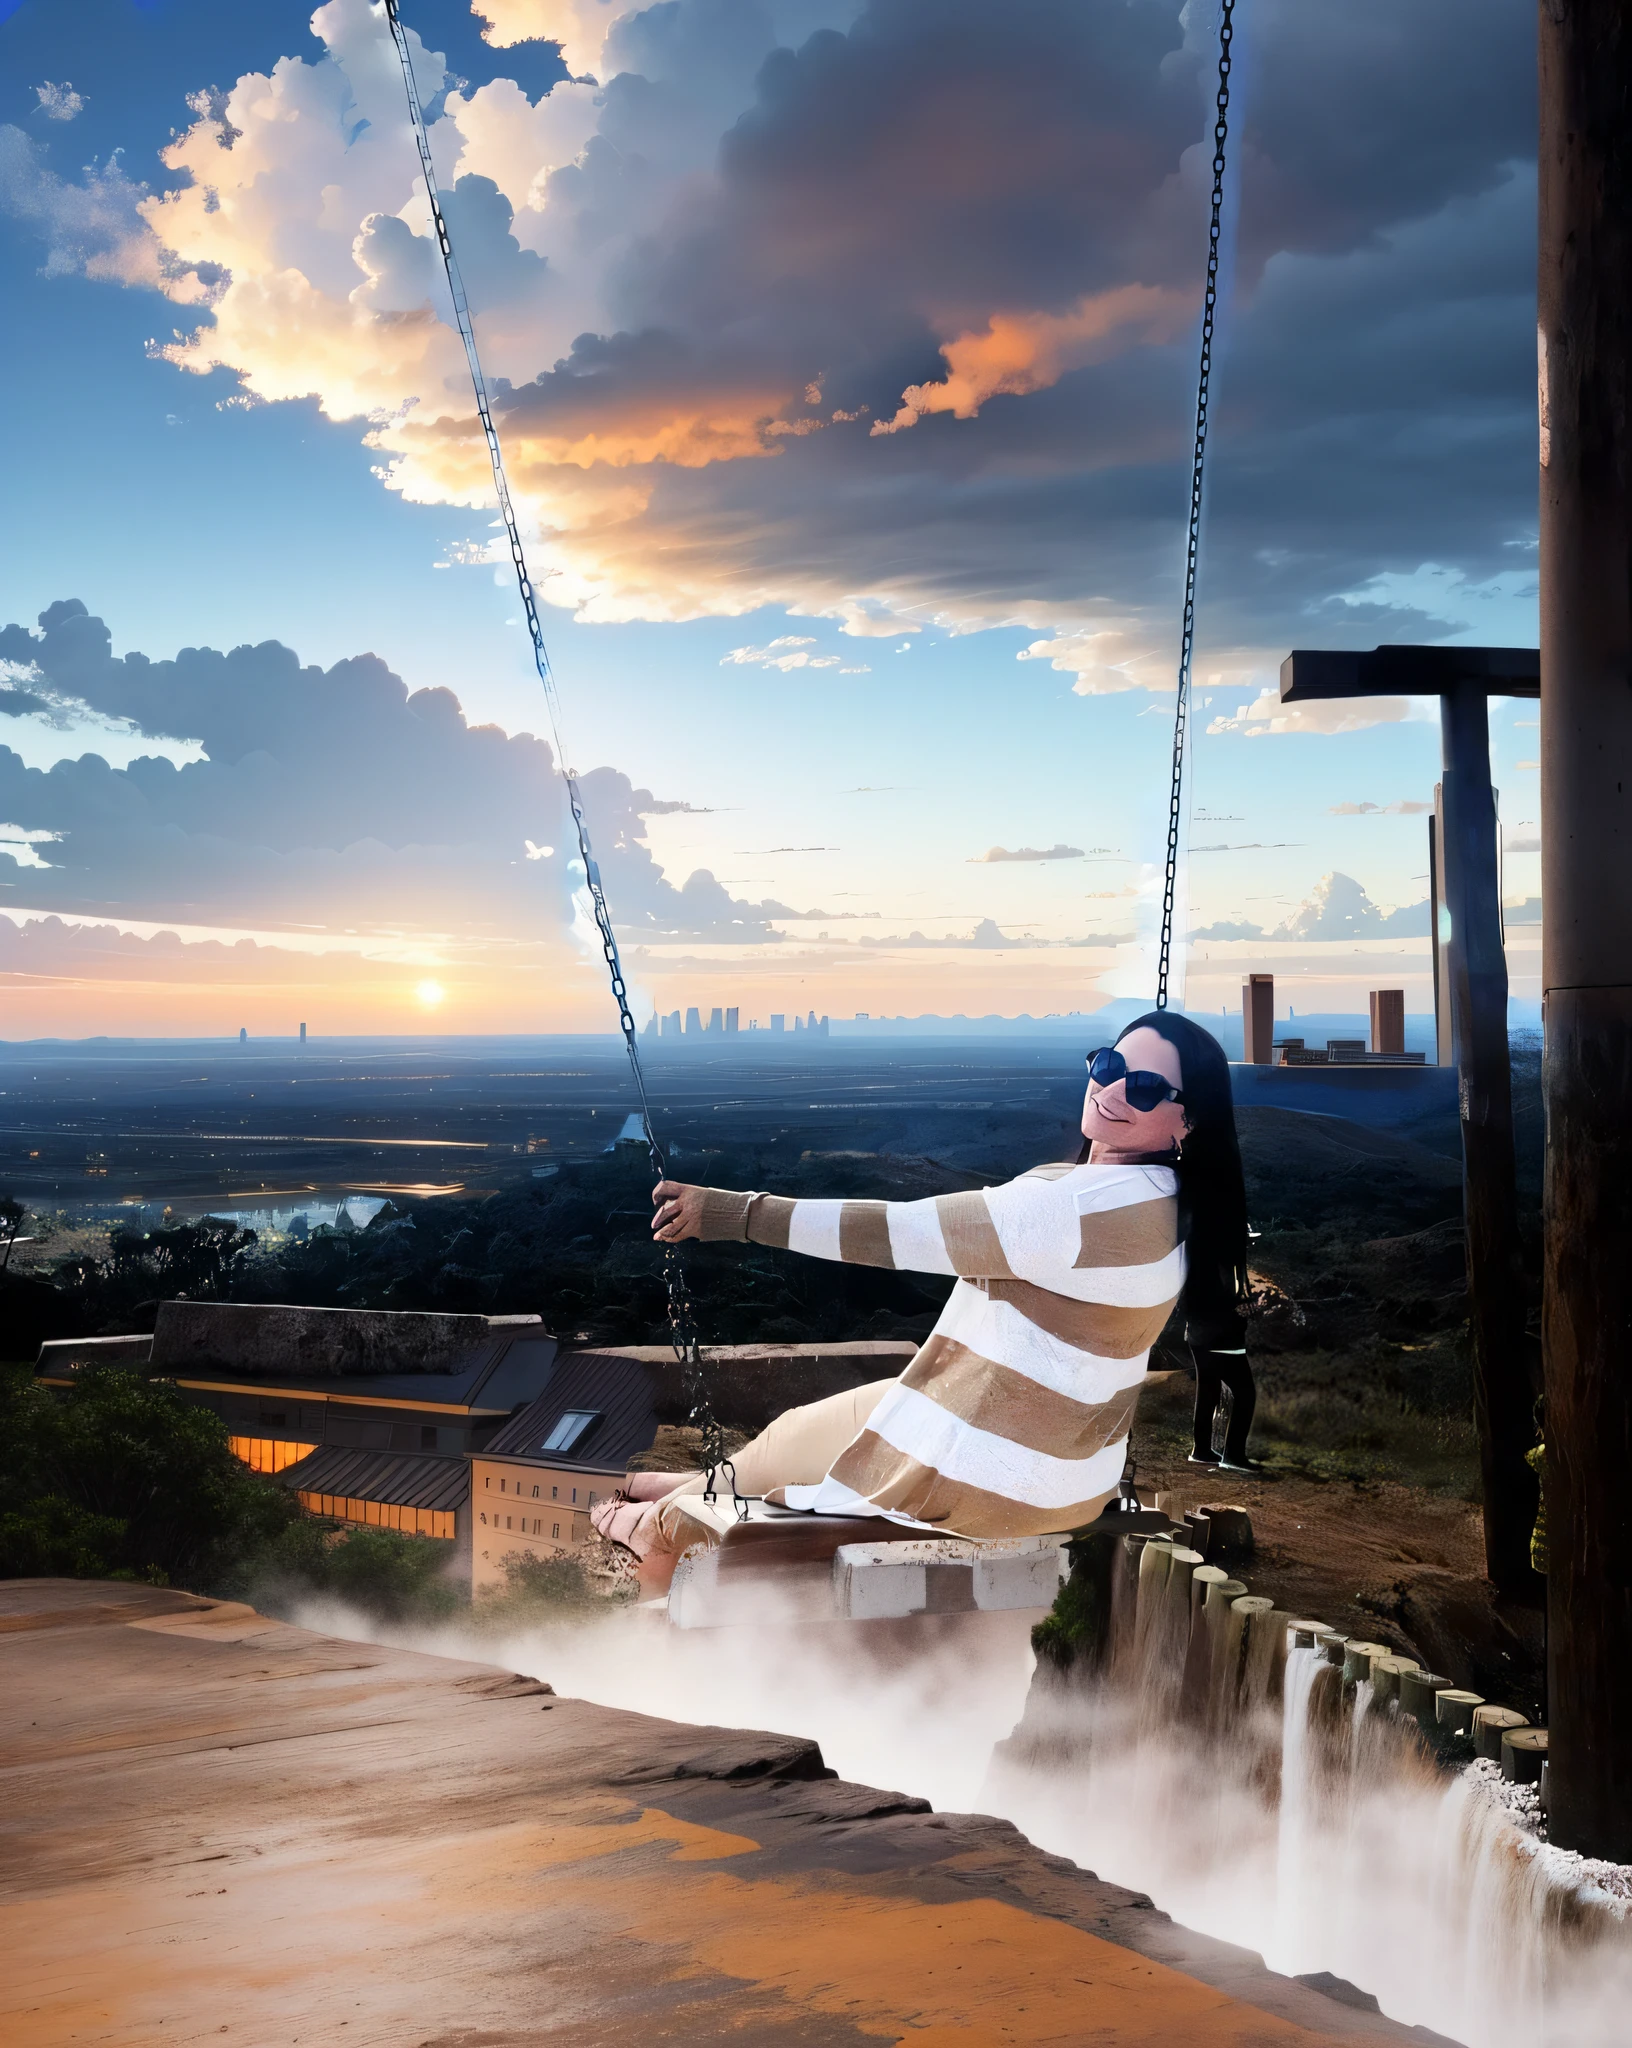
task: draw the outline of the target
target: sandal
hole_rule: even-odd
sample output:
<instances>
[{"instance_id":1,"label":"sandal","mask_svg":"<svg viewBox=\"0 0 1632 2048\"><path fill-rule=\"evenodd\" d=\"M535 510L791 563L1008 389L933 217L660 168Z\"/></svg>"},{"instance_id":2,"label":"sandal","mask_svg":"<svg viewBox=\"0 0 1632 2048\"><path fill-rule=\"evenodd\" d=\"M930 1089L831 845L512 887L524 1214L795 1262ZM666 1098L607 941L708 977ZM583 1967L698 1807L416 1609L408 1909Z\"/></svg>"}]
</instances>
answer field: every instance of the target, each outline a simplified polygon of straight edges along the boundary
<instances>
[{"instance_id":1,"label":"sandal","mask_svg":"<svg viewBox=\"0 0 1632 2048\"><path fill-rule=\"evenodd\" d=\"M644 1559L653 1546L656 1521L656 1503L631 1501L620 1490L588 1511L591 1525L603 1539L625 1550L638 1559Z\"/></svg>"},{"instance_id":2,"label":"sandal","mask_svg":"<svg viewBox=\"0 0 1632 2048\"><path fill-rule=\"evenodd\" d=\"M635 1502L649 1502L661 1500L685 1482L698 1476L695 1471L681 1472L635 1472L627 1475L621 1493L622 1498Z\"/></svg>"}]
</instances>

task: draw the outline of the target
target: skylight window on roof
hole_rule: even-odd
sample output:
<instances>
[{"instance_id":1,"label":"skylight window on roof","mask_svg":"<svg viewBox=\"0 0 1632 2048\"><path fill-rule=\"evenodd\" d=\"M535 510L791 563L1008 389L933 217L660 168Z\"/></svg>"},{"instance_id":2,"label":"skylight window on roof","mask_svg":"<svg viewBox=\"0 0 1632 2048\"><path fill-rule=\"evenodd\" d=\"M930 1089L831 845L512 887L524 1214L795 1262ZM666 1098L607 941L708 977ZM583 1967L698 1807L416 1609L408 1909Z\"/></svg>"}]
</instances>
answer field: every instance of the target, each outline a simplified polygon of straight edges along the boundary
<instances>
[{"instance_id":1,"label":"skylight window on roof","mask_svg":"<svg viewBox=\"0 0 1632 2048\"><path fill-rule=\"evenodd\" d=\"M571 1410L566 1412L558 1419L541 1446L541 1452L570 1455L601 1419L600 1411Z\"/></svg>"}]
</instances>

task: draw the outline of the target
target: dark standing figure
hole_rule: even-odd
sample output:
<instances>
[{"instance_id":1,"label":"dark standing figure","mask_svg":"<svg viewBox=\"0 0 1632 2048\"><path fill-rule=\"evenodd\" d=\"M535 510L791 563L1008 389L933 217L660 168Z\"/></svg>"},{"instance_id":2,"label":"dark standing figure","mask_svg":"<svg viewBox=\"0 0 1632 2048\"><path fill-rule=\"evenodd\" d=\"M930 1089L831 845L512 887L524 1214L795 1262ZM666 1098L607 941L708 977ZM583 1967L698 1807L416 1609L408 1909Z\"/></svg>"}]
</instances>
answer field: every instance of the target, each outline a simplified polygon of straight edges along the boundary
<instances>
[{"instance_id":1,"label":"dark standing figure","mask_svg":"<svg viewBox=\"0 0 1632 2048\"><path fill-rule=\"evenodd\" d=\"M1190 1320L1185 1329L1196 1373L1193 1450L1189 1462L1232 1471L1259 1473L1262 1465L1248 1457L1247 1446L1256 1407L1256 1386L1245 1346L1245 1327L1239 1323L1227 1329ZM1231 1401L1222 1457L1213 1449L1217 1413L1225 1388L1229 1389Z\"/></svg>"},{"instance_id":2,"label":"dark standing figure","mask_svg":"<svg viewBox=\"0 0 1632 2048\"><path fill-rule=\"evenodd\" d=\"M1226 1064L1220 1055L1213 1059L1193 1055L1194 1080L1187 1079L1187 1100L1193 1104L1193 1128L1185 1134L1178 1168L1183 1206L1186 1187L1208 1190L1204 1219L1199 1209L1188 1237L1188 1279L1184 1298L1185 1332L1197 1375L1192 1463L1252 1474L1264 1469L1247 1454L1258 1394L1245 1347L1249 1300L1247 1261L1250 1238L1244 1181ZM1225 1388L1229 1388L1231 1403L1222 1459L1213 1448L1216 1419ZM1196 1025L1174 1019L1171 1026L1204 1037Z\"/></svg>"}]
</instances>

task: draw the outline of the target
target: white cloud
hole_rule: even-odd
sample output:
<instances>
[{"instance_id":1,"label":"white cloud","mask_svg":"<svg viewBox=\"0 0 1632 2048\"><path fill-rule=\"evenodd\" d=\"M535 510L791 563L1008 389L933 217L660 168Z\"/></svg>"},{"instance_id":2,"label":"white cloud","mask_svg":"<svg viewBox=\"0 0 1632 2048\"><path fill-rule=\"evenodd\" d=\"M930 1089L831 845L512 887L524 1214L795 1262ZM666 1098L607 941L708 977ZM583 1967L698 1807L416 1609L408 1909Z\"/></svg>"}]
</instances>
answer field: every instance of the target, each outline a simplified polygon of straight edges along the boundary
<instances>
[{"instance_id":1,"label":"white cloud","mask_svg":"<svg viewBox=\"0 0 1632 2048\"><path fill-rule=\"evenodd\" d=\"M981 855L970 858L970 864L1029 863L1082 859L1085 850L1057 842L1053 847L1045 850L1023 847L1012 850L995 845Z\"/></svg>"},{"instance_id":2,"label":"white cloud","mask_svg":"<svg viewBox=\"0 0 1632 2048\"><path fill-rule=\"evenodd\" d=\"M1130 635L1126 628L1091 628L1060 625L1049 638L1036 641L1016 653L1017 661L1045 660L1058 672L1074 675L1073 693L1085 696L1120 693L1136 689L1171 692L1175 685L1171 658Z\"/></svg>"},{"instance_id":3,"label":"white cloud","mask_svg":"<svg viewBox=\"0 0 1632 2048\"><path fill-rule=\"evenodd\" d=\"M77 117L84 109L87 103L85 96L74 90L70 81L65 81L59 84L46 81L34 87L39 107L47 119L56 122L68 122Z\"/></svg>"},{"instance_id":4,"label":"white cloud","mask_svg":"<svg viewBox=\"0 0 1632 2048\"><path fill-rule=\"evenodd\" d=\"M1378 815L1384 816L1417 815L1432 811L1433 805L1426 801L1399 799L1383 806L1369 801L1358 802L1346 801L1329 807L1330 814L1340 816Z\"/></svg>"},{"instance_id":5,"label":"white cloud","mask_svg":"<svg viewBox=\"0 0 1632 2048\"><path fill-rule=\"evenodd\" d=\"M1211 720L1206 729L1210 736L1234 731L1256 736L1294 733L1336 735L1406 719L1411 709L1408 699L1391 697L1316 700L1308 703L1282 704L1277 686L1266 685L1251 703L1242 705L1233 716L1225 715Z\"/></svg>"},{"instance_id":6,"label":"white cloud","mask_svg":"<svg viewBox=\"0 0 1632 2048\"><path fill-rule=\"evenodd\" d=\"M818 643L810 636L783 635L761 647L745 646L732 650L721 659L720 666L730 665L779 669L785 673L805 668L818 669L839 668L840 656L814 656L807 651ZM845 669L842 673L871 672L867 670Z\"/></svg>"},{"instance_id":7,"label":"white cloud","mask_svg":"<svg viewBox=\"0 0 1632 2048\"><path fill-rule=\"evenodd\" d=\"M41 858L37 850L40 845L54 842L62 838L60 833L43 829L27 830L14 824L0 823L0 855L10 857L18 867L43 868L51 865Z\"/></svg>"},{"instance_id":8,"label":"white cloud","mask_svg":"<svg viewBox=\"0 0 1632 2048\"><path fill-rule=\"evenodd\" d=\"M31 228L45 245L45 276L84 275L96 280L161 290L180 304L207 305L220 282L219 272L210 264L187 265L162 246L140 214L147 188L127 178L116 154L105 163L87 165L79 182L65 181L48 168L43 151L16 126L0 125L0 209Z\"/></svg>"},{"instance_id":9,"label":"white cloud","mask_svg":"<svg viewBox=\"0 0 1632 2048\"><path fill-rule=\"evenodd\" d=\"M1363 885L1350 876L1335 871L1324 876L1311 894L1270 936L1300 941L1335 940L1383 936L1424 936L1429 931L1426 901L1385 912L1372 901Z\"/></svg>"}]
</instances>

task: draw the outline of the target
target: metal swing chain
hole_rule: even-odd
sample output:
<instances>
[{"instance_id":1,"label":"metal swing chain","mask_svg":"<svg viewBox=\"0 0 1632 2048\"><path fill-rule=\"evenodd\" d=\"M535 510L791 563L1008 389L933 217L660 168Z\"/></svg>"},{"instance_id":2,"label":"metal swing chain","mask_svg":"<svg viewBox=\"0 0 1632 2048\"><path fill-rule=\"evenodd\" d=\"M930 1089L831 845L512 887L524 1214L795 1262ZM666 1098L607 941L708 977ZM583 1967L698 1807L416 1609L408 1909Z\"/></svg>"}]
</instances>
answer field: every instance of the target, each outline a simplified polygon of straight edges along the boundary
<instances>
[{"instance_id":1,"label":"metal swing chain","mask_svg":"<svg viewBox=\"0 0 1632 2048\"><path fill-rule=\"evenodd\" d=\"M1188 735L1203 485L1217 301L1235 0L1222 0L1216 104L1211 209L1198 379L1177 698L1173 744L1165 874L1156 997L1157 1010L1168 1008L1180 831L1184 758Z\"/></svg>"},{"instance_id":2,"label":"metal swing chain","mask_svg":"<svg viewBox=\"0 0 1632 2048\"><path fill-rule=\"evenodd\" d=\"M544 693L559 768L565 787L591 904L636 1091L652 1170L661 1181L669 1175L665 1155L656 1135L618 945L585 818L579 780L564 746L559 698L539 616L477 346L467 298L445 218L406 33L397 0L384 0L385 13L402 71L414 135L440 253L467 362L538 675ZM737 1489L734 1465L726 1456L722 1428L714 1414L702 1362L692 1303L677 1248L665 1243L663 1264L671 1342L681 1369L690 1422L700 1430L706 1478L704 1500L716 1499L715 1473L724 1472L739 1519L747 1518L748 1505Z\"/></svg>"}]
</instances>

